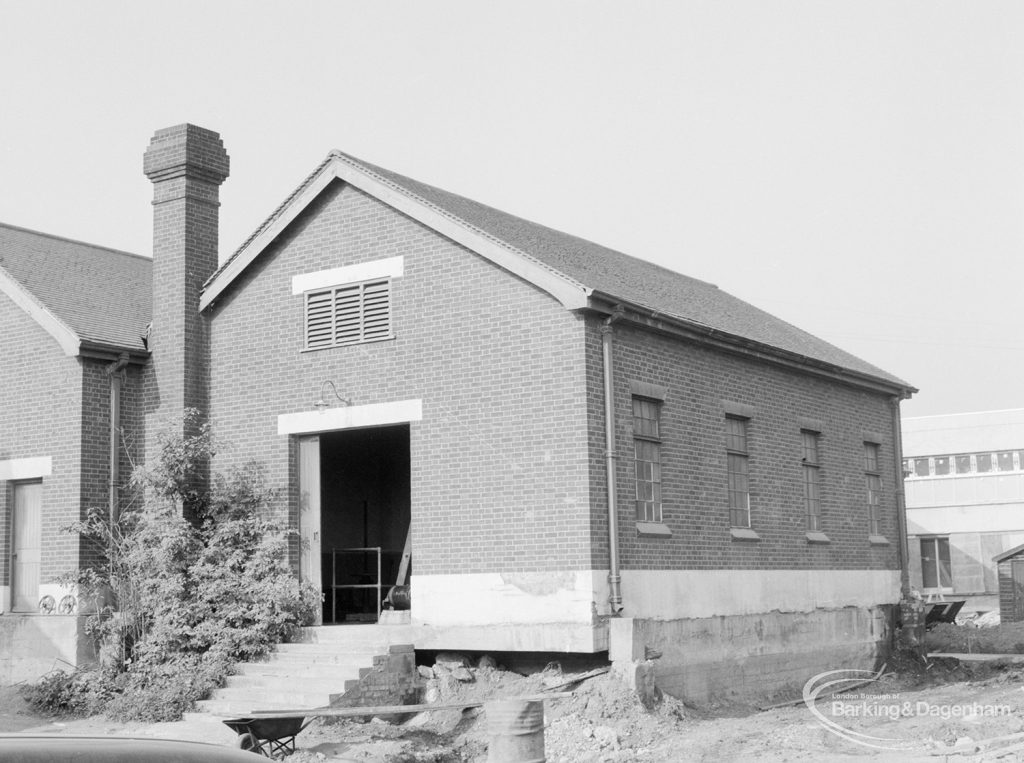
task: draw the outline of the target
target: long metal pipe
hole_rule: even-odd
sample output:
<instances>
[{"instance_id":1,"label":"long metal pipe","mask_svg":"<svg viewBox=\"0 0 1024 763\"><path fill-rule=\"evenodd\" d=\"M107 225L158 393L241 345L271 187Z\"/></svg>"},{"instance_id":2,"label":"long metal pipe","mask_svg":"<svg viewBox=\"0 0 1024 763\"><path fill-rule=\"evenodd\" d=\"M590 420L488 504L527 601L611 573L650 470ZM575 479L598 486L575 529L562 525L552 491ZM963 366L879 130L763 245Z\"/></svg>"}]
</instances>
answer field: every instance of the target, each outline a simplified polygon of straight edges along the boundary
<instances>
[{"instance_id":1,"label":"long metal pipe","mask_svg":"<svg viewBox=\"0 0 1024 763\"><path fill-rule=\"evenodd\" d=\"M892 427L894 439L895 481L895 492L897 508L898 548L898 555L901 571L901 594L904 599L909 598L911 589L908 562L909 556L903 469L902 442L902 430L900 412L900 403L904 396L903 394L891 397L890 401L892 416Z\"/></svg>"},{"instance_id":2,"label":"long metal pipe","mask_svg":"<svg viewBox=\"0 0 1024 763\"><path fill-rule=\"evenodd\" d=\"M616 487L617 457L615 431L614 380L613 373L613 330L612 323L622 316L623 310L619 305L615 310L604 322L601 328L605 407L605 454L609 532L609 602L612 616L617 616L623 608L621 590L621 579L619 559L617 495Z\"/></svg>"},{"instance_id":3,"label":"long metal pipe","mask_svg":"<svg viewBox=\"0 0 1024 763\"><path fill-rule=\"evenodd\" d=\"M109 463L109 518L112 523L117 522L119 517L118 485L119 479L120 404L121 394L121 372L127 365L129 361L128 353L122 353L117 360L107 369L110 380L110 402Z\"/></svg>"}]
</instances>

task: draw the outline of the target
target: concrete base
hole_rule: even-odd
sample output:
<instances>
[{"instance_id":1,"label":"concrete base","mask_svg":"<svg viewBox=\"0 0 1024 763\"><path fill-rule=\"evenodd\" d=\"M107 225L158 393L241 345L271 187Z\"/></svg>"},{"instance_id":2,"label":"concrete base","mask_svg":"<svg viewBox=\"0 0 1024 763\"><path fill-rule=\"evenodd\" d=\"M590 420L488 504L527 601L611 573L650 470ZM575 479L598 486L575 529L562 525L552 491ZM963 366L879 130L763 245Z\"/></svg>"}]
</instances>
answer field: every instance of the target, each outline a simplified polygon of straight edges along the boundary
<instances>
[{"instance_id":1,"label":"concrete base","mask_svg":"<svg viewBox=\"0 0 1024 763\"><path fill-rule=\"evenodd\" d=\"M60 669L69 671L80 665L95 661L95 653L92 641L84 632L85 618L74 616L46 615L17 615L7 614L0 617L0 685L8 685L22 682L33 682L50 672Z\"/></svg>"},{"instance_id":2,"label":"concrete base","mask_svg":"<svg viewBox=\"0 0 1024 763\"><path fill-rule=\"evenodd\" d=\"M397 610L381 610L379 621L379 625L411 625L411 613L408 609L403 611Z\"/></svg>"},{"instance_id":3,"label":"concrete base","mask_svg":"<svg viewBox=\"0 0 1024 763\"><path fill-rule=\"evenodd\" d=\"M654 662L656 686L666 693L689 702L704 704L715 701L751 701L797 693L806 681L819 672L841 668L875 669L877 661L887 654L891 636L891 613L888 607L866 608L849 607L840 609L795 613L772 612L760 614L666 621L616 618L609 623L609 658L619 669L630 671L651 649L662 653Z\"/></svg>"},{"instance_id":4,"label":"concrete base","mask_svg":"<svg viewBox=\"0 0 1024 763\"><path fill-rule=\"evenodd\" d=\"M414 618L411 624L387 622L382 618L379 624L343 624L299 629L293 640L310 643L359 642L363 637L382 644L411 643L418 650L569 653L594 654L608 649L607 623L601 619L589 625L571 623L519 624L435 627L416 623Z\"/></svg>"}]
</instances>

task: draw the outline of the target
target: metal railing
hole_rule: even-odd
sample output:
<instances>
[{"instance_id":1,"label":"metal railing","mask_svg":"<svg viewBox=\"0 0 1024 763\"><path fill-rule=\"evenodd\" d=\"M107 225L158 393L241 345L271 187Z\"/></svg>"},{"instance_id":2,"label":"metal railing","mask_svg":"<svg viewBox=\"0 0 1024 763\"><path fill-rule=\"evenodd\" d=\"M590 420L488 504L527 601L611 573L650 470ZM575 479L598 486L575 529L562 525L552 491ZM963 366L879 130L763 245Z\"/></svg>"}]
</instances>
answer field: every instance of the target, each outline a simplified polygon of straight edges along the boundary
<instances>
[{"instance_id":1,"label":"metal railing","mask_svg":"<svg viewBox=\"0 0 1024 763\"><path fill-rule=\"evenodd\" d=\"M330 592L331 602L331 621L337 623L337 607L338 591L343 590L361 590L376 589L375 601L377 621L379 621L381 612L382 600L382 566L381 561L382 547L365 547L361 548L331 549L330 553L331 557L330 583L327 587ZM375 583L338 583L338 556L342 554L372 553L376 555L376 568ZM365 570L359 574L364 575L368 574Z\"/></svg>"}]
</instances>

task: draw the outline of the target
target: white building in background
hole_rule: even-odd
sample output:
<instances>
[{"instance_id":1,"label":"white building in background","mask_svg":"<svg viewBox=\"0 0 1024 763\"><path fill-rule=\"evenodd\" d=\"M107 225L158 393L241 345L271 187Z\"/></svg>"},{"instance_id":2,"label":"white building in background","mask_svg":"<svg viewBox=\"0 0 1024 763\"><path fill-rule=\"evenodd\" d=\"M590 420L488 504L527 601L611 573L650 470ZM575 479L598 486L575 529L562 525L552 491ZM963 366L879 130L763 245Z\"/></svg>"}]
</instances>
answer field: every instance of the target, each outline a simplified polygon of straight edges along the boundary
<instances>
[{"instance_id":1,"label":"white building in background","mask_svg":"<svg viewBox=\"0 0 1024 763\"><path fill-rule=\"evenodd\" d=\"M965 611L998 609L998 581L993 557L1024 543L1024 409L907 418L903 418L903 448L911 583L925 594L967 600Z\"/></svg>"}]
</instances>

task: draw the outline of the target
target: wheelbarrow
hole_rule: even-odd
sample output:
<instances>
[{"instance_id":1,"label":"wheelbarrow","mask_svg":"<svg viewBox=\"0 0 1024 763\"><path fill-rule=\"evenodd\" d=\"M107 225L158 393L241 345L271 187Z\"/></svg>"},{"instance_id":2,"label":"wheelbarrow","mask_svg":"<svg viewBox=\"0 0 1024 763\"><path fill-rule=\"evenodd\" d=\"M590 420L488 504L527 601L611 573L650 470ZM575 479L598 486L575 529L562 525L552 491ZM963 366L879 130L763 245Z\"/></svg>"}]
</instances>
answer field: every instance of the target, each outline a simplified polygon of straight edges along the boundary
<instances>
[{"instance_id":1,"label":"wheelbarrow","mask_svg":"<svg viewBox=\"0 0 1024 763\"><path fill-rule=\"evenodd\" d=\"M238 734L237 747L272 758L283 758L295 752L295 737L317 717L361 717L379 715L397 715L447 709L464 709L483 706L484 700L446 703L358 707L325 707L300 710L281 710L253 711L250 717L223 720L222 722ZM519 699L525 701L563 698L572 696L572 692L549 692ZM566 686L597 674L608 672L609 668L603 668L582 675L560 686Z\"/></svg>"},{"instance_id":2,"label":"wheelbarrow","mask_svg":"<svg viewBox=\"0 0 1024 763\"><path fill-rule=\"evenodd\" d=\"M249 717L224 720L223 723L239 735L236 744L240 749L253 752L270 758L281 759L295 752L295 738L315 717Z\"/></svg>"}]
</instances>

